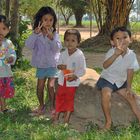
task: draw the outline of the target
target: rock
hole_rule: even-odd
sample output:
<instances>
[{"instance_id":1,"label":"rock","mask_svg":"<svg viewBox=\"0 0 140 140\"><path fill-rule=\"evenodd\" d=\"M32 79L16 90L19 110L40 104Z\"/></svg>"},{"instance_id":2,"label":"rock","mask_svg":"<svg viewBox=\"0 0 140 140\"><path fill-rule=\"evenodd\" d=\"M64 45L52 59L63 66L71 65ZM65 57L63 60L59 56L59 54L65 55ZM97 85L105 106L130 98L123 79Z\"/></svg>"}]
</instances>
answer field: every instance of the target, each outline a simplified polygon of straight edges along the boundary
<instances>
[{"instance_id":1,"label":"rock","mask_svg":"<svg viewBox=\"0 0 140 140\"><path fill-rule=\"evenodd\" d=\"M102 127L104 124L104 117L103 112L101 106L101 96L100 92L96 89L95 84L99 77L99 74L95 71L92 69L88 69L87 67L86 73L81 79L81 83L77 90L75 98L75 110L72 116L71 121L72 125L78 129L82 130L87 123L92 121L93 123L97 124ZM112 93L111 106L111 112L113 124L118 126L119 125L129 125L130 123L131 122L135 120L136 118L131 109L128 103L121 96L116 93ZM140 96L137 96L136 94L137 103L140 105Z\"/></svg>"}]
</instances>

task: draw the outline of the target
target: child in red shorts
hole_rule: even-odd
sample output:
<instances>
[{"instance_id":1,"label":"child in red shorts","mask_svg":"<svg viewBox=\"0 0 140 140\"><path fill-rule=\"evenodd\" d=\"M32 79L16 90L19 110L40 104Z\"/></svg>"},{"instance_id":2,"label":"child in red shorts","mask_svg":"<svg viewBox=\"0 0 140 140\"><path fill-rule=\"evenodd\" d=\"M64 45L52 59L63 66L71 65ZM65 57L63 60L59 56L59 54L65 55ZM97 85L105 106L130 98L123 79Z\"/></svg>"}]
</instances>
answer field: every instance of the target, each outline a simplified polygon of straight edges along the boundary
<instances>
[{"instance_id":1,"label":"child in red shorts","mask_svg":"<svg viewBox=\"0 0 140 140\"><path fill-rule=\"evenodd\" d=\"M14 48L14 46L11 41L5 38L5 37L9 32L9 24L6 20L6 17L2 15L0 15L0 112L6 113L5 112L9 111L8 110L6 107L6 101L4 101L8 98L12 98L14 95L14 87L12 73L11 69L11 65L13 65L15 63L16 59L16 54Z\"/></svg>"},{"instance_id":2,"label":"child in red shorts","mask_svg":"<svg viewBox=\"0 0 140 140\"><path fill-rule=\"evenodd\" d=\"M64 37L64 42L66 49L66 50L61 53L57 68L61 71L58 78L58 83L59 85L56 94L56 112L55 121L58 121L60 113L63 112L64 114L64 122L65 124L69 124L69 122L71 114L74 110L74 98L76 90L80 83L80 81L79 77L83 76L85 74L86 68L85 58L83 52L79 49L77 48L80 42L81 38L81 36L78 30L74 29L69 29L65 32Z\"/></svg>"}]
</instances>

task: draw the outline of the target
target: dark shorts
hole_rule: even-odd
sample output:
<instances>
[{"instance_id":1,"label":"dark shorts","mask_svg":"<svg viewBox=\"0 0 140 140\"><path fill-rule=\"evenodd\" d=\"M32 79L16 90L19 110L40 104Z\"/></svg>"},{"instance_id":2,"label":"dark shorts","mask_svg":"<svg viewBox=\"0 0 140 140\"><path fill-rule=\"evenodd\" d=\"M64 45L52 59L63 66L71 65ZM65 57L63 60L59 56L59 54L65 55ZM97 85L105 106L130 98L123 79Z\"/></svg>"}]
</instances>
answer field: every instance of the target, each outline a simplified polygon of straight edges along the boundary
<instances>
[{"instance_id":1,"label":"dark shorts","mask_svg":"<svg viewBox=\"0 0 140 140\"><path fill-rule=\"evenodd\" d=\"M113 92L118 91L116 90L122 89L127 87L127 82L123 82L125 83L120 87L118 88L116 84L113 84L106 80L102 78L99 78L99 79L96 84L97 88L100 90L106 87L110 88L110 90L111 88Z\"/></svg>"}]
</instances>

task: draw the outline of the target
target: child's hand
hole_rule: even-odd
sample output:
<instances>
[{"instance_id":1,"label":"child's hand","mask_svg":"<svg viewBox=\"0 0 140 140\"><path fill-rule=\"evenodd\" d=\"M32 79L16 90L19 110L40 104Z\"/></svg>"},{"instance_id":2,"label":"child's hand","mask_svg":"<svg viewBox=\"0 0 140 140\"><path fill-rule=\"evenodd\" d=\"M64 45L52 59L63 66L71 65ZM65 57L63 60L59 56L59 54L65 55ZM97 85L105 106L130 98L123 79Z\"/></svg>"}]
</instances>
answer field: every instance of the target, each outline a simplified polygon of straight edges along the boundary
<instances>
[{"instance_id":1,"label":"child's hand","mask_svg":"<svg viewBox=\"0 0 140 140\"><path fill-rule=\"evenodd\" d=\"M35 28L34 33L38 34L42 32L42 30L41 30L43 26L43 22L42 25L40 21L38 27Z\"/></svg>"},{"instance_id":2,"label":"child's hand","mask_svg":"<svg viewBox=\"0 0 140 140\"><path fill-rule=\"evenodd\" d=\"M71 82L75 80L77 80L77 76L73 74L67 76L67 81Z\"/></svg>"},{"instance_id":3,"label":"child's hand","mask_svg":"<svg viewBox=\"0 0 140 140\"><path fill-rule=\"evenodd\" d=\"M67 68L67 65L61 64L57 66L59 68L57 69L64 70Z\"/></svg>"},{"instance_id":4,"label":"child's hand","mask_svg":"<svg viewBox=\"0 0 140 140\"><path fill-rule=\"evenodd\" d=\"M49 28L47 30L47 37L51 40L53 40L53 27Z\"/></svg>"},{"instance_id":5,"label":"child's hand","mask_svg":"<svg viewBox=\"0 0 140 140\"><path fill-rule=\"evenodd\" d=\"M118 56L122 54L124 51L123 47L122 44L123 46L123 41L119 41L117 40L115 52L115 55L119 55Z\"/></svg>"},{"instance_id":6,"label":"child's hand","mask_svg":"<svg viewBox=\"0 0 140 140\"><path fill-rule=\"evenodd\" d=\"M131 88L127 87L126 90L126 96L134 96L134 93L133 93Z\"/></svg>"},{"instance_id":7,"label":"child's hand","mask_svg":"<svg viewBox=\"0 0 140 140\"><path fill-rule=\"evenodd\" d=\"M12 56L7 58L6 57L5 62L6 64L10 64L13 63L14 59Z\"/></svg>"}]
</instances>

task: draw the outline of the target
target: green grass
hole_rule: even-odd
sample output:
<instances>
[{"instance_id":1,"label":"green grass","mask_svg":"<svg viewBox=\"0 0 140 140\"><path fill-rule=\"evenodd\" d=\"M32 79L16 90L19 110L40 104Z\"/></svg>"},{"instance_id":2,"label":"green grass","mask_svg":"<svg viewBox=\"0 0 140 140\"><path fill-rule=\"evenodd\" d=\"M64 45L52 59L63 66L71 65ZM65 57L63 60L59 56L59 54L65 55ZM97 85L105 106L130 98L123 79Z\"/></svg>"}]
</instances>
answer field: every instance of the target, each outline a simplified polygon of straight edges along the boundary
<instances>
[{"instance_id":1,"label":"green grass","mask_svg":"<svg viewBox=\"0 0 140 140\"><path fill-rule=\"evenodd\" d=\"M0 140L135 140L133 139L138 140L140 139L140 135L139 131L140 131L139 125L135 122L133 122L131 126L124 128L125 127L114 126L111 131L103 133L99 132L96 124L92 123L87 124L85 133L81 133L73 129L66 128L62 125L58 126L53 126L48 118L44 116L45 117L33 117L29 116L31 109L37 106L36 89L35 69L31 68L29 68L25 70L27 71L19 70L20 69L15 70L14 74L16 89L16 93L15 98L8 100L8 104L10 108L15 108L16 111L14 113L6 114L0 114ZM140 92L139 84L140 82L140 71L139 71L135 74L134 79L133 89L139 92ZM101 68L96 68L97 72L101 72Z\"/></svg>"},{"instance_id":2,"label":"green grass","mask_svg":"<svg viewBox=\"0 0 140 140\"><path fill-rule=\"evenodd\" d=\"M131 27L132 33L140 32L140 22L132 22L130 23Z\"/></svg>"}]
</instances>

